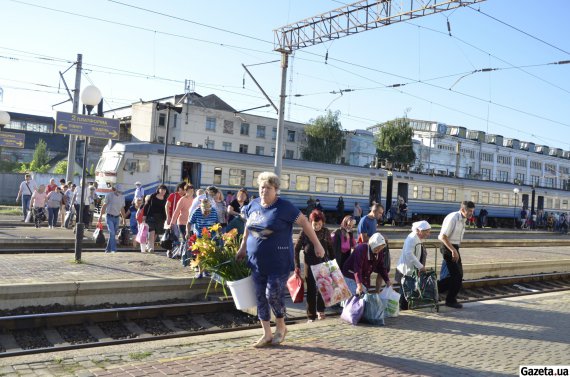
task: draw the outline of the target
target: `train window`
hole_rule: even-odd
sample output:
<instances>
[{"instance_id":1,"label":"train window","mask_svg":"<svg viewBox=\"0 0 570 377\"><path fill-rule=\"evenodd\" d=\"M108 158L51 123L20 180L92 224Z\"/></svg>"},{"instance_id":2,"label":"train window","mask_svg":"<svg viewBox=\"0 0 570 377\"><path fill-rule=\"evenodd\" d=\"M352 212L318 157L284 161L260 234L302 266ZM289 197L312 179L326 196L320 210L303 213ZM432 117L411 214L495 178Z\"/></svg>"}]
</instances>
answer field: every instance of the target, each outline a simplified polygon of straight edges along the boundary
<instances>
[{"instance_id":1,"label":"train window","mask_svg":"<svg viewBox=\"0 0 570 377\"><path fill-rule=\"evenodd\" d=\"M546 200L546 208L548 208L552 209L553 207L553 199L547 197Z\"/></svg>"},{"instance_id":2,"label":"train window","mask_svg":"<svg viewBox=\"0 0 570 377\"><path fill-rule=\"evenodd\" d=\"M137 164L138 160L134 159L127 159L123 168L124 171L135 172L137 168Z\"/></svg>"},{"instance_id":3,"label":"train window","mask_svg":"<svg viewBox=\"0 0 570 377\"><path fill-rule=\"evenodd\" d=\"M245 186L246 170L238 169L229 169L229 185L232 186L238 186L242 187Z\"/></svg>"},{"instance_id":4,"label":"train window","mask_svg":"<svg viewBox=\"0 0 570 377\"><path fill-rule=\"evenodd\" d=\"M502 193L501 196L501 205L509 206L509 194L507 193Z\"/></svg>"},{"instance_id":5,"label":"train window","mask_svg":"<svg viewBox=\"0 0 570 377\"><path fill-rule=\"evenodd\" d=\"M316 177L316 184L315 191L318 192L328 192L329 179L328 178L320 177Z\"/></svg>"},{"instance_id":6,"label":"train window","mask_svg":"<svg viewBox=\"0 0 570 377\"><path fill-rule=\"evenodd\" d=\"M561 205L561 209L566 209L570 208L568 206L568 200L562 200Z\"/></svg>"},{"instance_id":7,"label":"train window","mask_svg":"<svg viewBox=\"0 0 570 377\"><path fill-rule=\"evenodd\" d=\"M431 199L431 187L423 187L422 190L422 199L426 199L429 200Z\"/></svg>"},{"instance_id":8,"label":"train window","mask_svg":"<svg viewBox=\"0 0 570 377\"><path fill-rule=\"evenodd\" d=\"M213 184L221 185L222 181L222 168L214 168L214 177Z\"/></svg>"},{"instance_id":9,"label":"train window","mask_svg":"<svg viewBox=\"0 0 570 377\"><path fill-rule=\"evenodd\" d=\"M471 195L471 201L474 203L478 203L479 201L479 193L477 192L472 192Z\"/></svg>"},{"instance_id":10,"label":"train window","mask_svg":"<svg viewBox=\"0 0 570 377\"><path fill-rule=\"evenodd\" d=\"M456 200L456 189L448 189L447 194L447 200L453 202L457 201Z\"/></svg>"},{"instance_id":11,"label":"train window","mask_svg":"<svg viewBox=\"0 0 570 377\"><path fill-rule=\"evenodd\" d=\"M116 155L118 156L111 156L105 157L102 163L101 164L100 171L115 171L117 168L120 161L120 156Z\"/></svg>"},{"instance_id":12,"label":"train window","mask_svg":"<svg viewBox=\"0 0 570 377\"><path fill-rule=\"evenodd\" d=\"M289 174L282 174L280 178L281 183L280 188L283 189L289 189L290 185L290 178Z\"/></svg>"},{"instance_id":13,"label":"train window","mask_svg":"<svg viewBox=\"0 0 570 377\"><path fill-rule=\"evenodd\" d=\"M309 189L309 177L307 176L299 176L299 174L296 178L296 190L301 191L308 191Z\"/></svg>"},{"instance_id":14,"label":"train window","mask_svg":"<svg viewBox=\"0 0 570 377\"><path fill-rule=\"evenodd\" d=\"M255 188L258 188L258 184L257 180L258 176L262 173L259 171L254 171L253 174L252 186Z\"/></svg>"},{"instance_id":15,"label":"train window","mask_svg":"<svg viewBox=\"0 0 570 377\"><path fill-rule=\"evenodd\" d=\"M489 204L489 193L487 192L482 192L480 196L481 205L482 204Z\"/></svg>"},{"instance_id":16,"label":"train window","mask_svg":"<svg viewBox=\"0 0 570 377\"><path fill-rule=\"evenodd\" d=\"M346 187L347 181L344 179L335 179L334 186L334 192L337 193L345 194L346 192Z\"/></svg>"},{"instance_id":17,"label":"train window","mask_svg":"<svg viewBox=\"0 0 570 377\"><path fill-rule=\"evenodd\" d=\"M492 193L491 198L491 204L500 204L500 194L498 193Z\"/></svg>"},{"instance_id":18,"label":"train window","mask_svg":"<svg viewBox=\"0 0 570 377\"><path fill-rule=\"evenodd\" d=\"M413 194L412 194L414 199L418 199L418 186L414 186L413 189Z\"/></svg>"},{"instance_id":19,"label":"train window","mask_svg":"<svg viewBox=\"0 0 570 377\"><path fill-rule=\"evenodd\" d=\"M351 193L354 195L362 195L364 191L364 182L359 180L353 180L352 183L352 188Z\"/></svg>"},{"instance_id":20,"label":"train window","mask_svg":"<svg viewBox=\"0 0 570 377\"><path fill-rule=\"evenodd\" d=\"M149 172L150 170L150 162L147 158L147 160L138 160L137 171L138 172Z\"/></svg>"},{"instance_id":21,"label":"train window","mask_svg":"<svg viewBox=\"0 0 570 377\"><path fill-rule=\"evenodd\" d=\"M556 198L555 200L554 198L554 208L556 209L560 209L561 207L560 199Z\"/></svg>"},{"instance_id":22,"label":"train window","mask_svg":"<svg viewBox=\"0 0 570 377\"><path fill-rule=\"evenodd\" d=\"M444 189L442 188L435 188L435 200L443 200L444 198Z\"/></svg>"}]
</instances>

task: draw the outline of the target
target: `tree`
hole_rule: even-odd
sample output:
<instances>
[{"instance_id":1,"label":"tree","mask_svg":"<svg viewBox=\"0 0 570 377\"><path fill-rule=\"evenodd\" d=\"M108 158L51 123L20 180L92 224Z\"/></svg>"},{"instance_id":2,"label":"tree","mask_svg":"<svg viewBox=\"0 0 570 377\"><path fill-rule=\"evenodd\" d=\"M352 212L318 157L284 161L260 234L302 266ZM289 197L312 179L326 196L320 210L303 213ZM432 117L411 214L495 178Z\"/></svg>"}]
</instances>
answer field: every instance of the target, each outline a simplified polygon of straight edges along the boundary
<instances>
[{"instance_id":1,"label":"tree","mask_svg":"<svg viewBox=\"0 0 570 377\"><path fill-rule=\"evenodd\" d=\"M22 163L19 169L19 172L34 172L45 173L49 170L50 166L48 165L49 157L46 141L40 139L36 145L32 161L28 164Z\"/></svg>"},{"instance_id":2,"label":"tree","mask_svg":"<svg viewBox=\"0 0 570 377\"><path fill-rule=\"evenodd\" d=\"M393 119L381 125L380 132L375 141L376 143L378 159L381 161L386 160L393 163L395 167L402 169L412 164L416 158L412 141L413 131L409 125L409 121L407 117Z\"/></svg>"},{"instance_id":3,"label":"tree","mask_svg":"<svg viewBox=\"0 0 570 377\"><path fill-rule=\"evenodd\" d=\"M54 169L54 173L57 174L63 174L65 175L67 171L67 166L68 164L66 160L60 160L56 165Z\"/></svg>"},{"instance_id":4,"label":"tree","mask_svg":"<svg viewBox=\"0 0 570 377\"><path fill-rule=\"evenodd\" d=\"M340 111L333 112L329 110L326 115L317 117L315 120L311 120L305 129L307 136L307 146L301 151L301 155L304 160L329 163L336 163L342 154L344 147L344 135L341 124L339 120Z\"/></svg>"}]
</instances>

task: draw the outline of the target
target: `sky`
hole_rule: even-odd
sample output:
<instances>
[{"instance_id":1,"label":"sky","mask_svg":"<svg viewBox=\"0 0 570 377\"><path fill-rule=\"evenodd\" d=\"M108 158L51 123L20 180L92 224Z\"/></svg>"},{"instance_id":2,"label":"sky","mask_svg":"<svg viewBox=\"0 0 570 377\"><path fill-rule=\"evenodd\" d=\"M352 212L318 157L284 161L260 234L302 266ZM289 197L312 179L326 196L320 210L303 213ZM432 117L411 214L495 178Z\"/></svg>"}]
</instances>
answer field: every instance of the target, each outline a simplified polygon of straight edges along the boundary
<instances>
[{"instance_id":1,"label":"sky","mask_svg":"<svg viewBox=\"0 0 570 377\"><path fill-rule=\"evenodd\" d=\"M287 120L305 123L330 111L339 111L343 129L361 129L405 115L414 119L428 120L570 150L570 64L552 64L570 60L570 24L567 20L570 7L568 0L518 1L488 0L474 5L390 25L298 50L289 59L285 116ZM79 53L83 55L84 69L81 80L82 88L94 83L105 97L105 110L127 106L142 99L146 101L183 93L185 79L194 81L194 91L204 96L214 93L238 111L266 105L267 101L242 68L243 63L278 106L281 80L280 54L274 51L274 29L344 6L347 2L328 0L254 0L213 2L181 0L156 1L142 0L102 0L80 1L0 0L0 86L3 92L0 110L50 116L57 111L72 112L72 102L55 105L69 98L59 75L62 71L68 86L74 87L75 69L71 67ZM276 112L269 106L249 113L276 118ZM410 0L393 0L397 4L409 5Z\"/></svg>"}]
</instances>

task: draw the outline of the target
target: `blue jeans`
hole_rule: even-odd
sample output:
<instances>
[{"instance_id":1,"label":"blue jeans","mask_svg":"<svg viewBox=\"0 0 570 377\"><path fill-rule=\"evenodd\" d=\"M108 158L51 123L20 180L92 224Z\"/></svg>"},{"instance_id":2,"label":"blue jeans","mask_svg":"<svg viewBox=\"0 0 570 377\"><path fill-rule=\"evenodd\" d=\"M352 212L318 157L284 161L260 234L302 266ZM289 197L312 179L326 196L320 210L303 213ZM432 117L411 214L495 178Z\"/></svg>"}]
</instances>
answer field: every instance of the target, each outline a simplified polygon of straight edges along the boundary
<instances>
[{"instance_id":1,"label":"blue jeans","mask_svg":"<svg viewBox=\"0 0 570 377\"><path fill-rule=\"evenodd\" d=\"M48 207L48 225L51 226L55 227L57 222L59 211L60 208L59 207L55 208L52 208Z\"/></svg>"},{"instance_id":2,"label":"blue jeans","mask_svg":"<svg viewBox=\"0 0 570 377\"><path fill-rule=\"evenodd\" d=\"M258 272L252 272L252 277L255 285L258 314L258 318L262 321L270 321L270 307L276 318L284 318L286 313L285 298L284 300L285 291L287 291L286 284L289 277L289 273L282 275L265 275Z\"/></svg>"},{"instance_id":3,"label":"blue jeans","mask_svg":"<svg viewBox=\"0 0 570 377\"><path fill-rule=\"evenodd\" d=\"M27 213L29 209L31 199L31 195L22 195L22 210L24 218L25 221L27 214Z\"/></svg>"},{"instance_id":4,"label":"blue jeans","mask_svg":"<svg viewBox=\"0 0 570 377\"><path fill-rule=\"evenodd\" d=\"M116 241L116 234L119 224L119 216L114 216L107 214L106 217L106 223L109 233L108 242L105 250L108 252L116 251L117 250Z\"/></svg>"}]
</instances>

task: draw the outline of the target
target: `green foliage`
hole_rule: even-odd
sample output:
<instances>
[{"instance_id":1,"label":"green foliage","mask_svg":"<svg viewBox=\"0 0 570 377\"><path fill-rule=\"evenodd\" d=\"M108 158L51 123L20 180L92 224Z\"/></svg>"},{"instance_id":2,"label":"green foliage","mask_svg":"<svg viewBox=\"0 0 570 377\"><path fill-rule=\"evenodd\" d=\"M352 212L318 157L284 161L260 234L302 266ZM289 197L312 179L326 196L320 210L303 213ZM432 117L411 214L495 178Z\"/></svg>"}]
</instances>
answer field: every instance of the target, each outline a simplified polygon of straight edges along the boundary
<instances>
[{"instance_id":1,"label":"green foliage","mask_svg":"<svg viewBox=\"0 0 570 377\"><path fill-rule=\"evenodd\" d=\"M67 170L67 161L63 160L60 160L56 165L54 169L54 173L57 174L66 174Z\"/></svg>"},{"instance_id":2,"label":"green foliage","mask_svg":"<svg viewBox=\"0 0 570 377\"><path fill-rule=\"evenodd\" d=\"M95 174L95 165L92 163L89 170L88 174L91 176L94 176Z\"/></svg>"},{"instance_id":3,"label":"green foliage","mask_svg":"<svg viewBox=\"0 0 570 377\"><path fill-rule=\"evenodd\" d=\"M406 166L414 163L416 157L413 149L413 145L412 141L413 131L409 125L409 121L407 117L403 117L389 121L381 125L380 132L375 141L377 149L377 154L380 161L387 160L393 163L395 167L402 169Z\"/></svg>"},{"instance_id":4,"label":"green foliage","mask_svg":"<svg viewBox=\"0 0 570 377\"><path fill-rule=\"evenodd\" d=\"M301 155L304 160L329 163L336 163L342 154L344 147L344 135L341 124L339 120L340 112L333 112L329 110L326 115L317 117L317 119L313 120L306 126L305 131L307 135L307 147L303 148Z\"/></svg>"},{"instance_id":5,"label":"green foliage","mask_svg":"<svg viewBox=\"0 0 570 377\"><path fill-rule=\"evenodd\" d=\"M19 168L20 164L16 162L6 161L0 161L0 172L13 172L14 170Z\"/></svg>"},{"instance_id":6,"label":"green foliage","mask_svg":"<svg viewBox=\"0 0 570 377\"><path fill-rule=\"evenodd\" d=\"M46 173L51 168L48 164L49 158L46 142L40 139L36 146L33 157L32 161L28 164L22 163L20 167L17 171L22 173L31 172Z\"/></svg>"}]
</instances>

